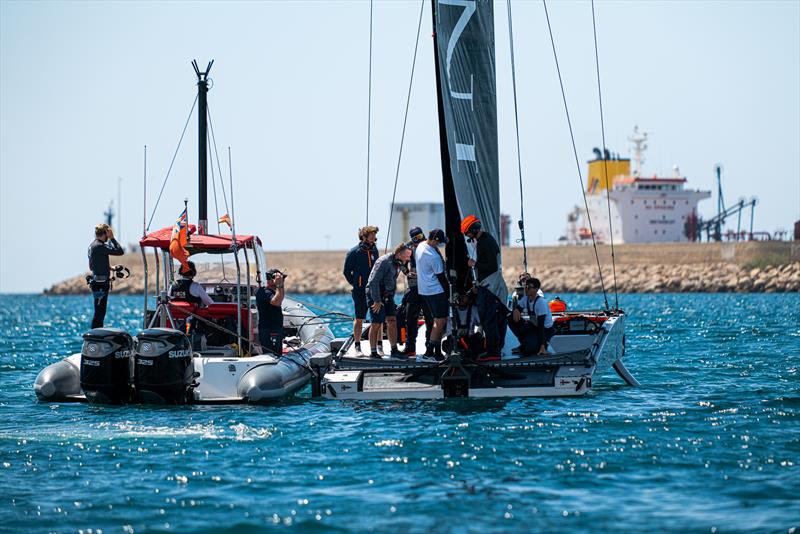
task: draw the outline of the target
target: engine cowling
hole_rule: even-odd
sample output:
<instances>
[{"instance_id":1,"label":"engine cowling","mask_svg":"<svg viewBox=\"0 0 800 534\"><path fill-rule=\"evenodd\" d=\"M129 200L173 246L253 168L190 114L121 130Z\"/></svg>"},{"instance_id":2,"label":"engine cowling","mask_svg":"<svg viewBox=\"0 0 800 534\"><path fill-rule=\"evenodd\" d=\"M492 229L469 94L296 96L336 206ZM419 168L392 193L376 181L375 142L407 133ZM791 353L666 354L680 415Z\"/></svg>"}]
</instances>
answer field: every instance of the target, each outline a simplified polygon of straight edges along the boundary
<instances>
[{"instance_id":1,"label":"engine cowling","mask_svg":"<svg viewBox=\"0 0 800 534\"><path fill-rule=\"evenodd\" d=\"M189 401L189 393L194 377L194 371L192 361L193 354L191 344L187 336L178 330L163 328L150 328L139 333L134 352L134 381L136 398L140 402L162 404L183 404Z\"/></svg>"},{"instance_id":2,"label":"engine cowling","mask_svg":"<svg viewBox=\"0 0 800 534\"><path fill-rule=\"evenodd\" d=\"M88 402L92 403L115 404L125 403L131 401L131 362L133 351L133 341L130 335L123 330L115 328L97 328L86 332L83 336L84 341L81 352L80 377L81 388Z\"/></svg>"}]
</instances>

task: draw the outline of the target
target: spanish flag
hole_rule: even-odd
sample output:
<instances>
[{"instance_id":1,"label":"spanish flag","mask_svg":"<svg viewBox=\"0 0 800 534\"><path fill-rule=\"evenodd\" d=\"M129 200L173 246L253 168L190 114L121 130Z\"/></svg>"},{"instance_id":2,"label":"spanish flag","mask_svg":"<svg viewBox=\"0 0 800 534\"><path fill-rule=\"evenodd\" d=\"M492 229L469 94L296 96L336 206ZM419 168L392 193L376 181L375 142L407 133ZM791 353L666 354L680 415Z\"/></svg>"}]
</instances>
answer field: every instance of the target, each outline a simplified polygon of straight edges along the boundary
<instances>
[{"instance_id":1,"label":"spanish flag","mask_svg":"<svg viewBox=\"0 0 800 534\"><path fill-rule=\"evenodd\" d=\"M189 267L188 263L189 253L185 248L188 241L187 235L188 231L188 224L187 211L186 207L176 221L172 231L169 249L171 256L179 261L182 266L182 271L188 271Z\"/></svg>"},{"instance_id":2,"label":"spanish flag","mask_svg":"<svg viewBox=\"0 0 800 534\"><path fill-rule=\"evenodd\" d=\"M227 214L225 214L219 218L218 223L223 223L227 224L232 230L232 222L230 216Z\"/></svg>"}]
</instances>

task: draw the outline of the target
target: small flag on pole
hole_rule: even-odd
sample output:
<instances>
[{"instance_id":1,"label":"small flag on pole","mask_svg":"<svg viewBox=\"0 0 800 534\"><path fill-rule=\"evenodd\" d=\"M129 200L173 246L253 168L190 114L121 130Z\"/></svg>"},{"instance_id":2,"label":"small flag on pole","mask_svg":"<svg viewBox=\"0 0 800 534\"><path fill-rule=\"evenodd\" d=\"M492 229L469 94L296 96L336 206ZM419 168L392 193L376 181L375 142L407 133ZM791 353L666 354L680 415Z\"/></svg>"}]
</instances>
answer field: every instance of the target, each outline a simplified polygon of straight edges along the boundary
<instances>
[{"instance_id":1,"label":"small flag on pole","mask_svg":"<svg viewBox=\"0 0 800 534\"><path fill-rule=\"evenodd\" d=\"M179 261L184 272L189 270L188 262L189 254L185 247L188 241L187 237L188 231L188 226L187 209L185 208L174 224L169 247L170 255Z\"/></svg>"},{"instance_id":2,"label":"small flag on pole","mask_svg":"<svg viewBox=\"0 0 800 534\"><path fill-rule=\"evenodd\" d=\"M223 223L227 224L230 228L232 228L232 224L230 216L227 214L225 214L219 218L218 223Z\"/></svg>"}]
</instances>

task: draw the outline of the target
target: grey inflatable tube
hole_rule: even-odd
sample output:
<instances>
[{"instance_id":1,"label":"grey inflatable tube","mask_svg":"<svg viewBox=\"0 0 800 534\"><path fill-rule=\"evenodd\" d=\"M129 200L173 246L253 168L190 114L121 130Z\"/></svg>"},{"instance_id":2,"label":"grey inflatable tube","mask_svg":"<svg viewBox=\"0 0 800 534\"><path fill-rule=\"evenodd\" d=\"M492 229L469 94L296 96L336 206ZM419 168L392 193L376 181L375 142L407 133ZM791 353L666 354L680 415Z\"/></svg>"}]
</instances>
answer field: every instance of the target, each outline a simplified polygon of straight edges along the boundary
<instances>
[{"instance_id":1,"label":"grey inflatable tube","mask_svg":"<svg viewBox=\"0 0 800 534\"><path fill-rule=\"evenodd\" d=\"M47 366L38 374L34 384L34 392L39 400L49 402L71 401L82 400L82 392L80 385L80 354L76 354L78 366L73 363L74 357L67 358Z\"/></svg>"},{"instance_id":2,"label":"grey inflatable tube","mask_svg":"<svg viewBox=\"0 0 800 534\"><path fill-rule=\"evenodd\" d=\"M329 351L333 336L328 326L306 307L286 297L284 304L284 325L298 329L298 336L301 341L301 347L282 356L277 363L261 365L250 370L240 379L238 386L238 395L251 403L260 403L269 402L294 393L306 386L312 377L312 371L308 363L313 355Z\"/></svg>"}]
</instances>

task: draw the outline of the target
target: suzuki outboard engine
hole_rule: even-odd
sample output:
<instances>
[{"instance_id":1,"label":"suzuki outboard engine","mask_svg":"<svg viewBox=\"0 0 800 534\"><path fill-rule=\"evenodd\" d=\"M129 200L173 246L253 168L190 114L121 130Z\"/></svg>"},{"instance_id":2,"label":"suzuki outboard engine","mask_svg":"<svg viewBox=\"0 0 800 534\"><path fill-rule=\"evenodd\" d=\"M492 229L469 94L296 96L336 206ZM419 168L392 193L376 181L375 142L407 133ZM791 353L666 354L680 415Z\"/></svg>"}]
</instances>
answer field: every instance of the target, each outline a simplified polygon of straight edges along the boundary
<instances>
[{"instance_id":1,"label":"suzuki outboard engine","mask_svg":"<svg viewBox=\"0 0 800 534\"><path fill-rule=\"evenodd\" d=\"M115 328L97 328L89 331L83 335L84 342L81 350L80 381L81 388L87 400L91 403L118 404L131 401L131 362L133 343L131 336L125 331Z\"/></svg>"},{"instance_id":2,"label":"suzuki outboard engine","mask_svg":"<svg viewBox=\"0 0 800 534\"><path fill-rule=\"evenodd\" d=\"M135 362L135 372L134 376L135 394L138 401L146 403L167 404L182 404L188 402L189 390L194 378L194 371L192 361L192 348L189 338L179 330L163 328L151 328L138 333L134 356Z\"/></svg>"}]
</instances>

